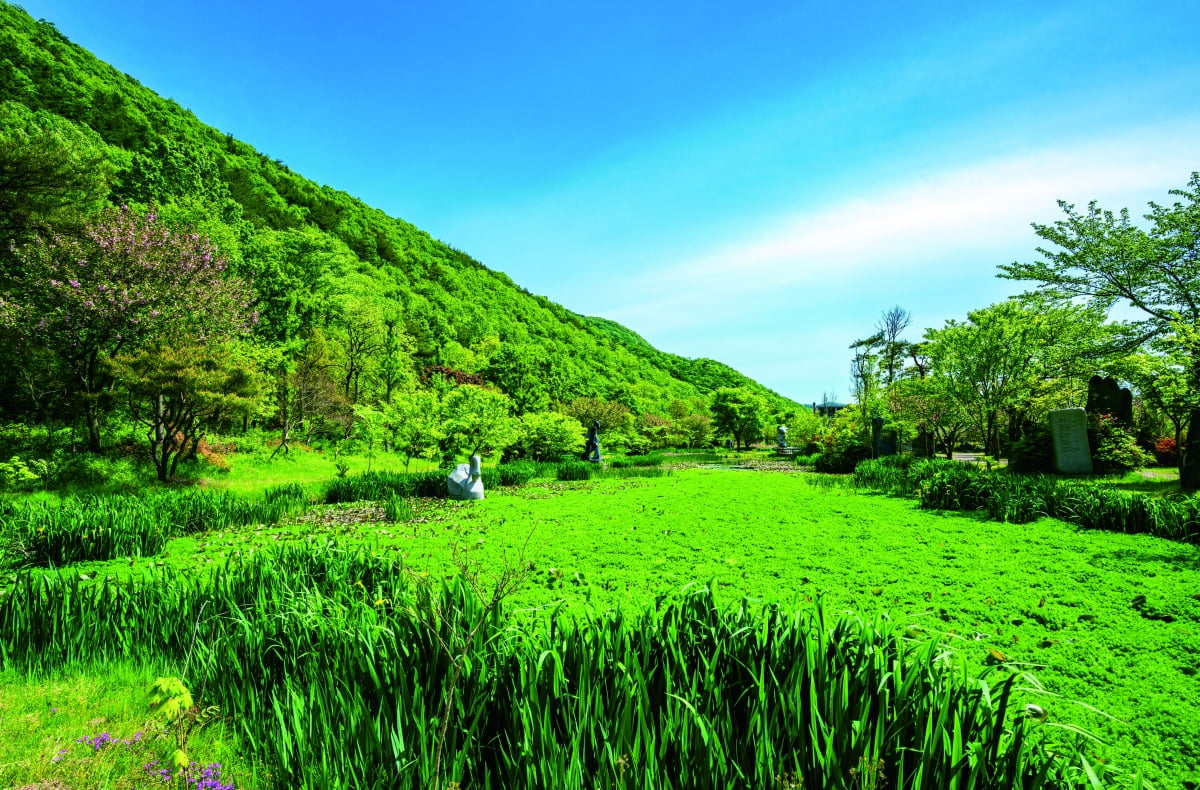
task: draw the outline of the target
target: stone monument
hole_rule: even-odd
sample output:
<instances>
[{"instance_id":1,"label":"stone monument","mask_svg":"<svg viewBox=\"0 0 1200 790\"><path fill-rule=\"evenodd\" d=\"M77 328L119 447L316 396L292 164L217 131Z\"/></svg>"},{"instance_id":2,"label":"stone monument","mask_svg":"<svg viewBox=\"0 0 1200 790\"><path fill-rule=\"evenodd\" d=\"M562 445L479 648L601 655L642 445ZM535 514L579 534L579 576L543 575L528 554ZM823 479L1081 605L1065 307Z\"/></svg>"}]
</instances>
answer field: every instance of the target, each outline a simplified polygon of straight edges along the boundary
<instances>
[{"instance_id":1,"label":"stone monument","mask_svg":"<svg viewBox=\"0 0 1200 790\"><path fill-rule=\"evenodd\" d=\"M777 446L781 449L788 449L787 439L788 429L786 425L781 424L777 428Z\"/></svg>"},{"instance_id":2,"label":"stone monument","mask_svg":"<svg viewBox=\"0 0 1200 790\"><path fill-rule=\"evenodd\" d=\"M1049 411L1049 420L1054 452L1055 470L1062 475L1091 474L1093 470L1092 459L1087 434L1087 418L1084 408L1070 408Z\"/></svg>"},{"instance_id":3,"label":"stone monument","mask_svg":"<svg viewBox=\"0 0 1200 790\"><path fill-rule=\"evenodd\" d=\"M481 477L481 460L479 456L472 455L469 464L459 464L450 474L447 479L448 498L455 500L478 500L484 498L484 487Z\"/></svg>"},{"instance_id":4,"label":"stone monument","mask_svg":"<svg viewBox=\"0 0 1200 790\"><path fill-rule=\"evenodd\" d=\"M1122 426L1127 427L1132 424L1132 410L1133 402L1131 390L1121 387L1115 378L1109 377L1092 376L1089 381L1086 411L1088 415L1108 414L1115 418Z\"/></svg>"}]
</instances>

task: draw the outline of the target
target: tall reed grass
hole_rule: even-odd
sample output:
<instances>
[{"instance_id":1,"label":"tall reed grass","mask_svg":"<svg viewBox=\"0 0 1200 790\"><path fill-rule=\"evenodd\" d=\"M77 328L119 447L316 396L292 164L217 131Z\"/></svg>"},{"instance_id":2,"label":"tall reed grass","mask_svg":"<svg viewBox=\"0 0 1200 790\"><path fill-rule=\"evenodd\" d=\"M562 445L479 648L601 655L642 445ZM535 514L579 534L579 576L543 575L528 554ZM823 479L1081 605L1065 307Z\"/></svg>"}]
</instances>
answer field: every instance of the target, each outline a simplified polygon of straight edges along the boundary
<instances>
[{"instance_id":1,"label":"tall reed grass","mask_svg":"<svg viewBox=\"0 0 1200 790\"><path fill-rule=\"evenodd\" d=\"M953 665L945 643L913 640L888 615L834 616L820 608L794 612L747 602L719 608L709 587L699 587L662 609L573 619L548 611L535 624L518 628L470 577L435 586L415 583L399 564L332 544L319 551L284 550L231 561L207 575L187 576L160 569L123 584L81 582L76 574L25 574L0 600L0 667L42 672L71 662L192 660L188 685L239 723L248 748L272 767L279 787L334 788L774 788L1071 788L1115 786L1116 770L1088 764L1078 745L1053 737L1064 731L1029 719L1013 704L1024 678L998 667L978 677Z\"/></svg>"},{"instance_id":2,"label":"tall reed grass","mask_svg":"<svg viewBox=\"0 0 1200 790\"><path fill-rule=\"evenodd\" d=\"M1057 518L1084 528L1130 533L1144 533L1188 543L1200 543L1200 501L1194 498L1165 498L1121 491L1097 483L1059 478L1047 475L1024 475L1001 470L987 470L974 465L941 459L912 460L903 456L864 461L855 468L854 481L856 486L898 495L917 495L923 508L983 512L990 518L1011 523L1027 523L1043 516Z\"/></svg>"},{"instance_id":3,"label":"tall reed grass","mask_svg":"<svg viewBox=\"0 0 1200 790\"><path fill-rule=\"evenodd\" d=\"M303 511L310 503L310 497L302 486L291 485L267 490L261 497L247 497L226 492L198 489L155 491L136 496L116 495L69 498L56 504L8 502L0 506L0 538L9 554L28 564L55 565L128 556L150 556L159 552L169 537L203 531L221 530L251 524L273 524Z\"/></svg>"}]
</instances>

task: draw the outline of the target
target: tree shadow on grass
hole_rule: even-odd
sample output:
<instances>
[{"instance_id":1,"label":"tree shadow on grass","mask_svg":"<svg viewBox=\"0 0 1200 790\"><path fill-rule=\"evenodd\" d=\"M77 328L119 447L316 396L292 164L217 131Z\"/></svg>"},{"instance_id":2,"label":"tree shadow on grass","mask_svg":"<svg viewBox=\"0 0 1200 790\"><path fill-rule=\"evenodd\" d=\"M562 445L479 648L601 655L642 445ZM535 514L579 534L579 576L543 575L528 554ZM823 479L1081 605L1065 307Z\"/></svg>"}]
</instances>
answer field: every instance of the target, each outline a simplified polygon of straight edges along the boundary
<instances>
[{"instance_id":1,"label":"tree shadow on grass","mask_svg":"<svg viewBox=\"0 0 1200 790\"><path fill-rule=\"evenodd\" d=\"M1135 481L1124 481L1112 484L1113 489L1158 496L1167 496L1181 493L1178 479L1165 478L1145 478Z\"/></svg>"},{"instance_id":2,"label":"tree shadow on grass","mask_svg":"<svg viewBox=\"0 0 1200 790\"><path fill-rule=\"evenodd\" d=\"M1123 549L1093 554L1091 560L1093 564L1109 562L1156 563L1180 566L1193 571L1200 571L1200 547L1189 547L1181 544L1181 551L1176 554L1172 554L1152 549L1144 551L1135 549Z\"/></svg>"}]
</instances>

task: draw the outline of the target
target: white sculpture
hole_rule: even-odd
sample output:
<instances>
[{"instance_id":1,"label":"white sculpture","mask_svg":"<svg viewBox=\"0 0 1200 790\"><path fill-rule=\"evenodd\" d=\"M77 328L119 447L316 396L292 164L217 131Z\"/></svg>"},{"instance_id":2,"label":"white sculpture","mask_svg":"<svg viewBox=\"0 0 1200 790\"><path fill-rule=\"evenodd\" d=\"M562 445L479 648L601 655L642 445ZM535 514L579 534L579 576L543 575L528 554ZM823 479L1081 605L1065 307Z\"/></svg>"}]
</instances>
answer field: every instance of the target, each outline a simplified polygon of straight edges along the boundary
<instances>
[{"instance_id":1,"label":"white sculpture","mask_svg":"<svg viewBox=\"0 0 1200 790\"><path fill-rule=\"evenodd\" d=\"M449 498L456 500L476 500L484 498L484 487L481 477L481 460L479 456L472 455L469 464L458 464L447 478L447 487Z\"/></svg>"}]
</instances>

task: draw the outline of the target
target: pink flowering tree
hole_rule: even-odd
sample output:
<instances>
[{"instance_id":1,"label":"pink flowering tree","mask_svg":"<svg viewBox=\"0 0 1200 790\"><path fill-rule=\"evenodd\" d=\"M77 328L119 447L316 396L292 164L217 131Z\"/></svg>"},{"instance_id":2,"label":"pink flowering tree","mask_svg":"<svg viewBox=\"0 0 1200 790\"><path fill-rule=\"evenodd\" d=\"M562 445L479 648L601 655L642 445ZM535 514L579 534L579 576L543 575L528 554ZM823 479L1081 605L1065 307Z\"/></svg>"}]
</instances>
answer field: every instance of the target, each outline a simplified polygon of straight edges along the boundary
<instances>
[{"instance_id":1,"label":"pink flowering tree","mask_svg":"<svg viewBox=\"0 0 1200 790\"><path fill-rule=\"evenodd\" d=\"M0 326L13 333L19 341L51 351L60 365L65 386L78 397L92 452L101 450L100 424L106 395L115 383L106 362L119 354L132 353L153 344L186 343L204 345L246 331L253 322L248 285L226 273L226 262L203 236L166 225L152 212L144 215L124 207L105 210L76 236L36 236L28 243L12 250L20 273L0 297Z\"/></svg>"}]
</instances>

